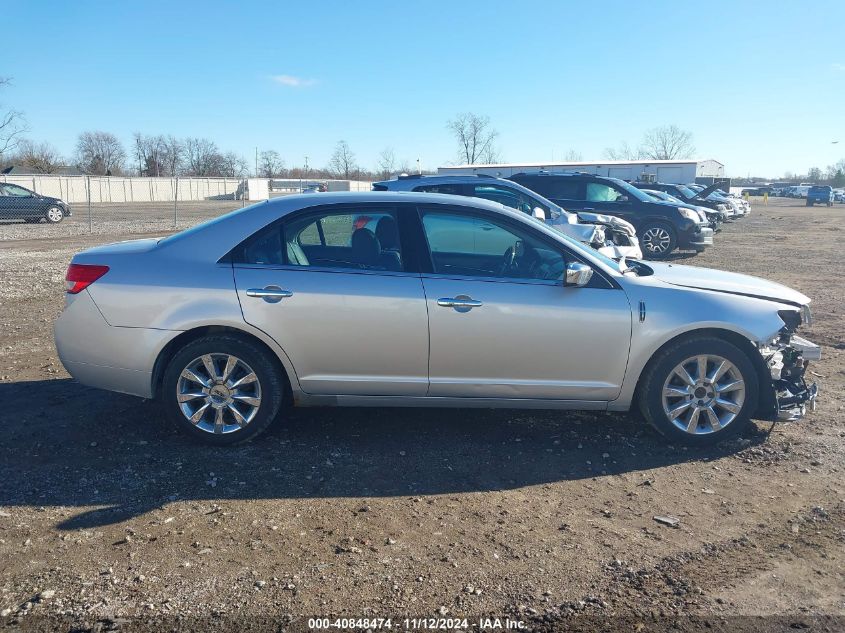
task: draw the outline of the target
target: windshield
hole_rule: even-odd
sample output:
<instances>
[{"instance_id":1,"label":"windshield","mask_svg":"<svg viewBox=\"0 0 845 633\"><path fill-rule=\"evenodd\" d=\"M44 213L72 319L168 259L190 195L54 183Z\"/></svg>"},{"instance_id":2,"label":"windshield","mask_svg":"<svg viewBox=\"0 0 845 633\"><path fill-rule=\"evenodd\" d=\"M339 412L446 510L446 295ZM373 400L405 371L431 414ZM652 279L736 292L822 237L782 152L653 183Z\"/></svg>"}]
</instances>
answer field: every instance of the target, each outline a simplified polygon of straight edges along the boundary
<instances>
[{"instance_id":1,"label":"windshield","mask_svg":"<svg viewBox=\"0 0 845 633\"><path fill-rule=\"evenodd\" d=\"M684 204L684 202L678 198L668 193L664 192L662 192L663 194L662 199L665 201L681 204Z\"/></svg>"},{"instance_id":2,"label":"windshield","mask_svg":"<svg viewBox=\"0 0 845 633\"><path fill-rule=\"evenodd\" d=\"M614 178L608 178L619 187L623 189L630 197L643 202L654 202L654 199L639 189L622 180Z\"/></svg>"},{"instance_id":3,"label":"windshield","mask_svg":"<svg viewBox=\"0 0 845 633\"><path fill-rule=\"evenodd\" d=\"M692 198L696 196L697 192L688 187L684 185L675 185L677 191L687 198Z\"/></svg>"}]
</instances>

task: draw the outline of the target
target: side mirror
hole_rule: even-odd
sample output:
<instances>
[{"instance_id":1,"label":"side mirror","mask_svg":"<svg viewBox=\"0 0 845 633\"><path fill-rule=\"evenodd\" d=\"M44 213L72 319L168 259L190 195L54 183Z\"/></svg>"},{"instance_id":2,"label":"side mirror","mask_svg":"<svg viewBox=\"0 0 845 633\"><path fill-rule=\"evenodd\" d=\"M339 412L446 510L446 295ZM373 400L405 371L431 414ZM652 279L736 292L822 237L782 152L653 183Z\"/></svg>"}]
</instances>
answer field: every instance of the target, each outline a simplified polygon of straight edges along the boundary
<instances>
[{"instance_id":1,"label":"side mirror","mask_svg":"<svg viewBox=\"0 0 845 633\"><path fill-rule=\"evenodd\" d=\"M628 196L624 195L621 196L616 199L616 202L625 203L629 202L629 200Z\"/></svg>"},{"instance_id":2,"label":"side mirror","mask_svg":"<svg viewBox=\"0 0 845 633\"><path fill-rule=\"evenodd\" d=\"M588 265L578 262L572 262L567 264L565 274L564 286L569 287L583 287L589 282L593 274L593 269Z\"/></svg>"},{"instance_id":3,"label":"side mirror","mask_svg":"<svg viewBox=\"0 0 845 633\"><path fill-rule=\"evenodd\" d=\"M543 209L539 207L535 207L533 210L532 214L534 218L544 221L547 219L545 213Z\"/></svg>"}]
</instances>

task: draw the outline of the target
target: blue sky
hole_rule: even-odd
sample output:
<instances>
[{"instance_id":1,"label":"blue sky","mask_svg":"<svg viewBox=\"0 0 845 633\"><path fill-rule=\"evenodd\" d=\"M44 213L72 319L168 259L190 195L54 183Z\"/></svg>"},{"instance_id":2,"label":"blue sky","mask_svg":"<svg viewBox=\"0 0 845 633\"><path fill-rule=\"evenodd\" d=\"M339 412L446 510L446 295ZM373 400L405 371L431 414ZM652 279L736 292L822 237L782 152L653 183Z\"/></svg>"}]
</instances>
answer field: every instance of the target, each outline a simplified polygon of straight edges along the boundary
<instances>
[{"instance_id":1,"label":"blue sky","mask_svg":"<svg viewBox=\"0 0 845 633\"><path fill-rule=\"evenodd\" d=\"M429 168L455 161L456 149L445 123L458 112L471 111L491 117L503 158L511 162L551 160L575 149L587 160L602 160L605 147L637 142L648 128L672 123L693 132L698 157L721 159L730 176L755 174L775 176L833 163L845 157L845 8L843 0L760 2L621 2L505 1L343 2L52 2L31 0L4 5L4 51L0 73L15 80L0 100L26 114L33 140L48 141L69 155L80 131L99 129L116 133L128 146L133 132L207 137L250 158L257 148L278 150L288 165L325 165L338 139L346 139L362 164L373 169L383 148L392 146L397 157Z\"/></svg>"}]
</instances>

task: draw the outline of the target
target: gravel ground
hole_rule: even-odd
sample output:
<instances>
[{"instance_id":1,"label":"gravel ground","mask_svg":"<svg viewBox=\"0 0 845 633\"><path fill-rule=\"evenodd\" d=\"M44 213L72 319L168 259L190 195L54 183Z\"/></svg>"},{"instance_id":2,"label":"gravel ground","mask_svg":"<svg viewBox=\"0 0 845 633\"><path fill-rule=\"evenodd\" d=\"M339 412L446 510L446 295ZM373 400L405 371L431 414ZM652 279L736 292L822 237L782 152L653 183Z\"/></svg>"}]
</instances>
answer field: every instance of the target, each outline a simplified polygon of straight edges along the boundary
<instances>
[{"instance_id":1,"label":"gravel ground","mask_svg":"<svg viewBox=\"0 0 845 633\"><path fill-rule=\"evenodd\" d=\"M765 276L813 296L815 323L804 335L823 345L823 360L811 367L822 389L818 410L798 425L758 425L742 439L704 452L669 446L639 422L623 415L520 411L349 409L299 410L250 445L225 450L196 446L166 426L155 403L82 387L70 380L56 357L50 328L62 305L62 278L73 251L126 237L121 228L91 236L72 230L77 225L0 227L0 395L4 441L0 445L0 625L41 630L254 629L305 628L303 616L352 617L468 617L470 626L482 615L517 618L536 630L747 630L845 630L845 449L845 329L842 207L807 209L776 199L716 235L717 247L683 262ZM660 514L679 518L675 528L654 521Z\"/></svg>"},{"instance_id":2,"label":"gravel ground","mask_svg":"<svg viewBox=\"0 0 845 633\"><path fill-rule=\"evenodd\" d=\"M72 216L55 225L45 223L29 224L18 221L0 220L0 245L5 241L32 240L40 241L55 238L96 235L96 243L102 243L105 236L115 239L128 239L134 235L153 232L169 232L183 229L241 207L245 204L241 201L223 200L221 201L179 202L175 212L172 202L117 204L96 204L91 207L90 222L87 205L79 204L72 207Z\"/></svg>"}]
</instances>

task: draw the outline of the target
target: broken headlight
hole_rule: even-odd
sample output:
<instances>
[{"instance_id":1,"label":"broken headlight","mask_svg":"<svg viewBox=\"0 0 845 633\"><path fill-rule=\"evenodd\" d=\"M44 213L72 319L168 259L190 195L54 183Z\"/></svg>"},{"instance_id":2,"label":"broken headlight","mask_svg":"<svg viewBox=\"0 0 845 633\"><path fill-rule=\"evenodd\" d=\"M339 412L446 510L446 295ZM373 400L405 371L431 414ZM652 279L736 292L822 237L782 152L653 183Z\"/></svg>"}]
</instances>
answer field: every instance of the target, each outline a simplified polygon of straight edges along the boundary
<instances>
[{"instance_id":1,"label":"broken headlight","mask_svg":"<svg viewBox=\"0 0 845 633\"><path fill-rule=\"evenodd\" d=\"M778 310L778 315L784 323L787 331L791 333L797 330L797 329L802 323L802 313L797 310Z\"/></svg>"}]
</instances>

